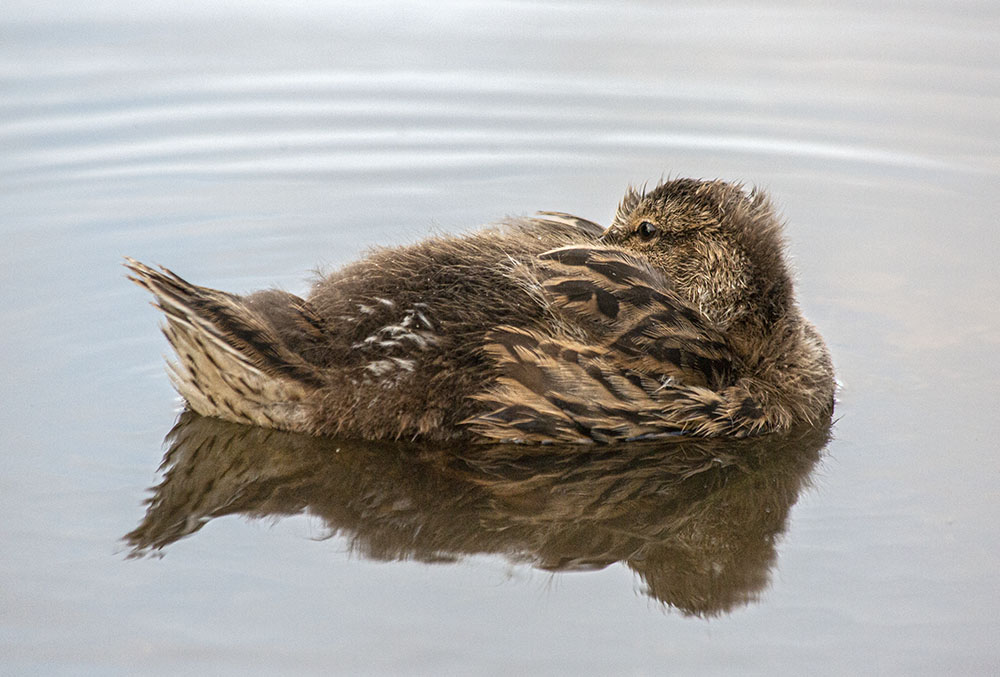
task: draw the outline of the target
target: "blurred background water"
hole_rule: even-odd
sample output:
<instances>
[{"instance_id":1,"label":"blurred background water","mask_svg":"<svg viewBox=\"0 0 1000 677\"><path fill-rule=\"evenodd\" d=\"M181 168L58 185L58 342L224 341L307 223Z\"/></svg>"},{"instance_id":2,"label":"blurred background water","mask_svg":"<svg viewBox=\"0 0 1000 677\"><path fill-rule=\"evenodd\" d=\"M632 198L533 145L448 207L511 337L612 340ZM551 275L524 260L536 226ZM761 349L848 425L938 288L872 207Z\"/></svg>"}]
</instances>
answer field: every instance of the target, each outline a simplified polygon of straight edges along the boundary
<instances>
[{"instance_id":1,"label":"blurred background water","mask_svg":"<svg viewBox=\"0 0 1000 677\"><path fill-rule=\"evenodd\" d=\"M694 4L645 2L368 2L42 3L7 0L0 12L0 431L0 673L241 673L637 673L995 674L999 669L1000 463L997 459L1000 310L997 216L1000 198L1000 8L992 2ZM316 511L259 520L223 516L155 558L129 559L120 538L139 523L178 404L163 372L157 314L123 277L122 255L162 263L198 283L238 292L274 285L305 293L312 270L348 263L373 244L399 244L539 209L564 210L607 223L627 183L655 182L662 176L717 177L770 189L785 215L801 304L829 341L842 383L833 438L789 513L760 599L705 620L656 601L633 570L618 563L590 571L550 573L491 551L430 565L416 556L388 563L368 556Z\"/></svg>"}]
</instances>

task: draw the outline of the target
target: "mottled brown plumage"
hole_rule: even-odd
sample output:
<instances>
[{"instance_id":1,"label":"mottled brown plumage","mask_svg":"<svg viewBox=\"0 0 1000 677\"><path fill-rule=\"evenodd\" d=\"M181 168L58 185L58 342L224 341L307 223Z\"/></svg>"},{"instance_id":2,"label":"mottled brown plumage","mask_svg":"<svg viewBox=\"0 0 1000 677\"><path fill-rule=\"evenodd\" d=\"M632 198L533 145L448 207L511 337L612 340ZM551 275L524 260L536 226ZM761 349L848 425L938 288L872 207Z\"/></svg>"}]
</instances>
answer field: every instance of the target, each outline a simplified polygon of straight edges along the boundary
<instances>
[{"instance_id":1,"label":"mottled brown plumage","mask_svg":"<svg viewBox=\"0 0 1000 677\"><path fill-rule=\"evenodd\" d=\"M166 333L180 360L171 370L178 390L198 413L297 432L377 439L466 439L538 442L607 442L676 434L739 437L828 421L833 408L833 370L822 339L797 309L784 259L780 225L766 196L730 184L682 179L664 183L647 194L629 189L609 229L562 213L543 213L462 236L436 237L412 246L381 249L317 282L306 300L274 289L242 297L189 284L168 271L160 273L130 259L133 280L151 291L167 317Z\"/></svg>"}]
</instances>

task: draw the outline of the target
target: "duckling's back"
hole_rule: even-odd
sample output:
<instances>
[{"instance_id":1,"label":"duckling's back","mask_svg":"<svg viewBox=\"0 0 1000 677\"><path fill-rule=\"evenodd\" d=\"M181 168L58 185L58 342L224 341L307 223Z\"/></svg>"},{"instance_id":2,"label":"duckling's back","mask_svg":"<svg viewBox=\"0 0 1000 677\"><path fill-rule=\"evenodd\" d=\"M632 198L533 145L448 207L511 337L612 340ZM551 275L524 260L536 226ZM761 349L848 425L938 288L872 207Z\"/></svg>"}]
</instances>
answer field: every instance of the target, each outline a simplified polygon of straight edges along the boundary
<instances>
[{"instance_id":1,"label":"duckling's back","mask_svg":"<svg viewBox=\"0 0 1000 677\"><path fill-rule=\"evenodd\" d=\"M157 271L129 258L127 265L136 283L153 293L166 318L164 332L179 358L167 367L176 389L198 414L302 433L387 439L451 439L471 436L469 429L458 424L475 413L477 404L470 398L495 376L496 367L482 349L487 332L499 324L530 327L544 320L544 311L511 272L517 262L569 241L590 241L601 232L597 225L559 213L540 218L520 220L465 236L433 238L411 246L379 250L317 282L307 300L276 289L241 296L194 285L167 270Z\"/></svg>"}]
</instances>

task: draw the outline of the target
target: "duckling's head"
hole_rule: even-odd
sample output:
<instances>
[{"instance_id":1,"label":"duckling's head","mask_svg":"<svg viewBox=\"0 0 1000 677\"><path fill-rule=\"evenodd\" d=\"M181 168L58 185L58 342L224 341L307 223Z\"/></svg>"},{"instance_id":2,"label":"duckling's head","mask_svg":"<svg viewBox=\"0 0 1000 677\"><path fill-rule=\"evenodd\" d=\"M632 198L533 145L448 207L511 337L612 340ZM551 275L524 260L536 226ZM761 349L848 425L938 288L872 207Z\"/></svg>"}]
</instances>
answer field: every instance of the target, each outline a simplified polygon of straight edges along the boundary
<instances>
[{"instance_id":1,"label":"duckling's head","mask_svg":"<svg viewBox=\"0 0 1000 677\"><path fill-rule=\"evenodd\" d=\"M602 242L641 254L675 283L675 289L722 328L740 325L767 330L793 307L792 285L783 257L784 246L781 234L781 225L768 198L756 189L746 193L741 186L718 181L679 179L662 183L650 192L628 189L613 222L601 237Z\"/></svg>"}]
</instances>

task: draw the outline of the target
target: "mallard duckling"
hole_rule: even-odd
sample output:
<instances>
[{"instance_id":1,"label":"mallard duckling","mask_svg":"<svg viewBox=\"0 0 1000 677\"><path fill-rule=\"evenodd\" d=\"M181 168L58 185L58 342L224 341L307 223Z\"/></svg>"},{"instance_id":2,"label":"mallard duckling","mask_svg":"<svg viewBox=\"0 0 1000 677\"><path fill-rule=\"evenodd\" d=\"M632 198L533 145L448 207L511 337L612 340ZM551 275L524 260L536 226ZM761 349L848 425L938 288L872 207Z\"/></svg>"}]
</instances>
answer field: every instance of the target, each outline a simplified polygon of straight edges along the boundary
<instances>
[{"instance_id":1,"label":"mallard duckling","mask_svg":"<svg viewBox=\"0 0 1000 677\"><path fill-rule=\"evenodd\" d=\"M628 189L609 228L559 212L513 220L466 235L437 237L409 246L380 249L316 282L306 300L278 289L240 296L193 285L165 269L161 273L128 258L133 281L152 292L167 321L164 330L179 359L168 367L175 386L193 410L205 415L296 432L374 439L470 440L512 442L609 442L678 434L740 437L827 422L833 412L833 367L821 337L799 312L783 256L782 228L766 195L723 182L681 179L665 182L648 192Z\"/></svg>"}]
</instances>

